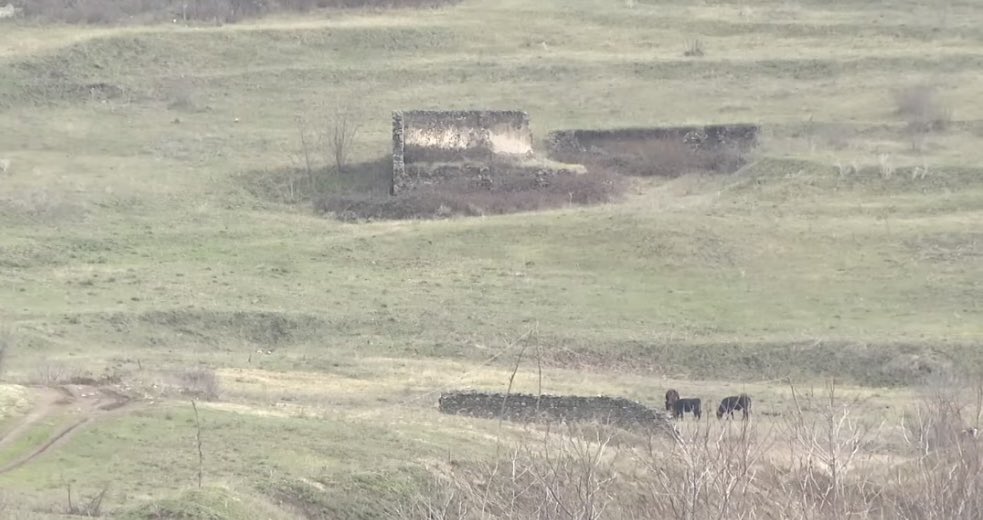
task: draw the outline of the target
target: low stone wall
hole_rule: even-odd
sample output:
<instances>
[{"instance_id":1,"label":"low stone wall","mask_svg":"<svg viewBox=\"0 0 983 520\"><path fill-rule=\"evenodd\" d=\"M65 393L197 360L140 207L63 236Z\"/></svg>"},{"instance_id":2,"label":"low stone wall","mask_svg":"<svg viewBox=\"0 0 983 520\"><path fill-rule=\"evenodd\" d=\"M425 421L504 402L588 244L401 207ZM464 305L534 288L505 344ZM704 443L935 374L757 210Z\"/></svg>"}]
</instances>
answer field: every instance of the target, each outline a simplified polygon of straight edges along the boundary
<instances>
[{"instance_id":1,"label":"low stone wall","mask_svg":"<svg viewBox=\"0 0 983 520\"><path fill-rule=\"evenodd\" d=\"M442 393L439 399L439 410L444 413L482 418L500 418L520 422L549 422L554 421L577 422L594 422L626 428L661 429L675 437L675 430L665 415L641 404L624 398L601 396L566 396L486 393L468 392Z\"/></svg>"},{"instance_id":2,"label":"low stone wall","mask_svg":"<svg viewBox=\"0 0 983 520\"><path fill-rule=\"evenodd\" d=\"M604 130L562 130L551 132L546 139L547 146L550 153L562 156L566 154L588 152L597 149L601 150L624 143L667 142L684 143L694 150L707 151L725 148L731 148L741 151L748 151L758 144L759 126L750 124L734 124L727 125L687 126L673 127L631 128Z\"/></svg>"},{"instance_id":3,"label":"low stone wall","mask_svg":"<svg viewBox=\"0 0 983 520\"><path fill-rule=\"evenodd\" d=\"M491 162L497 158L507 158L532 154L532 134L529 127L529 117L525 112L517 111L405 111L393 113L393 179L391 193L395 194L415 186L413 170L406 167L413 164L458 163L469 161Z\"/></svg>"}]
</instances>

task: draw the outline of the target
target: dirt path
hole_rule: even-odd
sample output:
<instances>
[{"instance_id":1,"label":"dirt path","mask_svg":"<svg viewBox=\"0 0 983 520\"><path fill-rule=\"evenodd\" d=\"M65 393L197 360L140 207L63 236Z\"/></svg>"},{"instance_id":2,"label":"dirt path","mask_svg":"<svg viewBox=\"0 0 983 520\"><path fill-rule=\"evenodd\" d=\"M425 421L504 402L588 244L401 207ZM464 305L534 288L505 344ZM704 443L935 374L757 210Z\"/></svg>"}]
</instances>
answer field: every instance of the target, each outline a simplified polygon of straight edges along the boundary
<instances>
[{"instance_id":1,"label":"dirt path","mask_svg":"<svg viewBox=\"0 0 983 520\"><path fill-rule=\"evenodd\" d=\"M34 408L0 439L0 451L12 445L19 439L29 434L33 426L47 418L56 417L65 417L65 421L43 442L12 460L0 466L0 474L7 473L23 466L66 442L85 425L96 420L120 413L130 404L129 398L111 389L80 385L63 385L53 388L47 387L38 389L38 399Z\"/></svg>"}]
</instances>

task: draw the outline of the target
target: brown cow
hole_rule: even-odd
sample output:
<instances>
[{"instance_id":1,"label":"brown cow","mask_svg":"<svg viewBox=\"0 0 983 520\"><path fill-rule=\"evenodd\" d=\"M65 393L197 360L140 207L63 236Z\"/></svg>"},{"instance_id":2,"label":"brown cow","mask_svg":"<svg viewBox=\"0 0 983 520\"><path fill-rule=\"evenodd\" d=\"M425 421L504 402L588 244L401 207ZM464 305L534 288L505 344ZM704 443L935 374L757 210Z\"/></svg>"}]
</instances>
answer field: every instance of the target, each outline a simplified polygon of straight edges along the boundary
<instances>
[{"instance_id":1,"label":"brown cow","mask_svg":"<svg viewBox=\"0 0 983 520\"><path fill-rule=\"evenodd\" d=\"M665 397L665 408L667 412L672 410L672 405L681 398L679 394L675 389L671 389L666 392Z\"/></svg>"}]
</instances>

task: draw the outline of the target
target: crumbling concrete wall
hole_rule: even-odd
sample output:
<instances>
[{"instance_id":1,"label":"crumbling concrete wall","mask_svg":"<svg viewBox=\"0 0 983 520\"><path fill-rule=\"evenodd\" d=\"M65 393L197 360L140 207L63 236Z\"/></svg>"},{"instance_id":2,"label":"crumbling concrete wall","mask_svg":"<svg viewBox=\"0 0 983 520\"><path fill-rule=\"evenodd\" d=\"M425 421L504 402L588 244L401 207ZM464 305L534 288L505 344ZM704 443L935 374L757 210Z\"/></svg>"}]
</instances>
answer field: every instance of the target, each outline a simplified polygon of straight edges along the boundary
<instances>
[{"instance_id":1,"label":"crumbling concrete wall","mask_svg":"<svg viewBox=\"0 0 983 520\"><path fill-rule=\"evenodd\" d=\"M675 430L666 416L637 402L622 398L602 396L587 397L581 396L567 396L483 393L469 392L442 393L439 399L439 410L444 413L483 418L500 418L520 422L596 422L624 428L660 429L674 436Z\"/></svg>"},{"instance_id":2,"label":"crumbling concrete wall","mask_svg":"<svg viewBox=\"0 0 983 520\"><path fill-rule=\"evenodd\" d=\"M566 130L551 132L546 141L549 157L558 161L583 164L590 169L609 170L628 175L673 177L691 172L732 173L746 164L747 153L758 144L758 126L741 124L655 128L631 128L608 130Z\"/></svg>"},{"instance_id":3,"label":"crumbling concrete wall","mask_svg":"<svg viewBox=\"0 0 983 520\"><path fill-rule=\"evenodd\" d=\"M525 156L532 153L532 136L527 113L519 111L405 111L393 113L393 179L391 191L394 195L413 187L420 168L407 168L413 164L436 163L458 163L468 161L490 162L499 157Z\"/></svg>"},{"instance_id":4,"label":"crumbling concrete wall","mask_svg":"<svg viewBox=\"0 0 983 520\"><path fill-rule=\"evenodd\" d=\"M755 124L734 124L732 125L719 125L615 129L607 130L562 130L551 132L546 141L550 153L561 156L572 153L579 153L610 148L625 142L641 143L650 142L667 142L684 143L693 150L710 151L727 148L745 152L757 146L760 128Z\"/></svg>"}]
</instances>

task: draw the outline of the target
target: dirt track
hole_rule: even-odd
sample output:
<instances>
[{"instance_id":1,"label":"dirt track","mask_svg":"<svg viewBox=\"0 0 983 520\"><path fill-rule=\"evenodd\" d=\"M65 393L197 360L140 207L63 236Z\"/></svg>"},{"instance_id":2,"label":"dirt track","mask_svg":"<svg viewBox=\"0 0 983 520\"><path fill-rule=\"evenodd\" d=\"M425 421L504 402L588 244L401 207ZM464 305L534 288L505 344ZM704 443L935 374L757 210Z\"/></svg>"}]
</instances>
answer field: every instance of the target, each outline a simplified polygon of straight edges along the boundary
<instances>
[{"instance_id":1,"label":"dirt track","mask_svg":"<svg viewBox=\"0 0 983 520\"><path fill-rule=\"evenodd\" d=\"M23 466L62 444L68 442L84 425L124 410L130 403L130 399L125 396L110 389L79 385L62 385L57 387L45 387L36 389L38 399L33 409L16 423L14 427L0 438L0 452L12 445L19 439L29 434L33 426L48 418L63 417L64 419L46 440L40 444L32 447L12 460L0 466L0 474L7 473Z\"/></svg>"}]
</instances>

